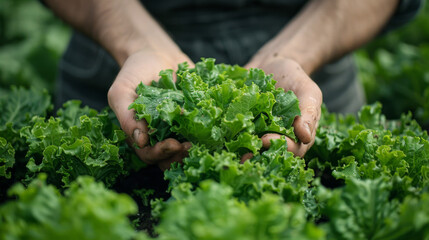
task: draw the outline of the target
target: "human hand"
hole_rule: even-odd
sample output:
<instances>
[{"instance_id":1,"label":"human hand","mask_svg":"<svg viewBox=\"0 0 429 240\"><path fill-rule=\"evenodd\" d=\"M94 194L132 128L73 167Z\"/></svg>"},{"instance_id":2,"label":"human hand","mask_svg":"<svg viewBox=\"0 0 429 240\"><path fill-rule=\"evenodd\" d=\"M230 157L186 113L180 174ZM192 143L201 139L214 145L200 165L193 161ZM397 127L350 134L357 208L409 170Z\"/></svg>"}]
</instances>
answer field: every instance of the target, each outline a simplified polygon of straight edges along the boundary
<instances>
[{"instance_id":1,"label":"human hand","mask_svg":"<svg viewBox=\"0 0 429 240\"><path fill-rule=\"evenodd\" d=\"M273 74L274 79L277 81L277 86L281 87L287 91L292 90L296 95L300 102L299 106L301 111L301 116L296 117L293 124L295 133L299 141L298 143L287 137L288 150L294 153L295 155L303 157L314 143L318 122L320 118L322 99L322 92L315 82L308 76L297 62L291 59L278 57L267 58L256 55L246 66L248 68L258 68L262 69L268 74ZM269 148L271 139L278 139L282 135L270 133L262 136L263 148Z\"/></svg>"},{"instance_id":2,"label":"human hand","mask_svg":"<svg viewBox=\"0 0 429 240\"><path fill-rule=\"evenodd\" d=\"M108 92L108 102L119 120L121 127L128 137L128 142L132 145L139 146L135 150L140 159L148 164L156 164L163 170L168 169L171 163L180 161L187 155L187 151L191 146L190 142L181 143L174 139L170 138L158 143L153 146L148 145L149 141L148 128L147 123L143 120L136 120L134 111L127 108L137 97L136 88L141 81L148 86L152 81L159 78L158 74L161 70L168 69L176 69L178 64L186 61L191 64L193 63L185 54L163 54L158 51L143 49L133 54L128 57L111 87Z\"/></svg>"}]
</instances>

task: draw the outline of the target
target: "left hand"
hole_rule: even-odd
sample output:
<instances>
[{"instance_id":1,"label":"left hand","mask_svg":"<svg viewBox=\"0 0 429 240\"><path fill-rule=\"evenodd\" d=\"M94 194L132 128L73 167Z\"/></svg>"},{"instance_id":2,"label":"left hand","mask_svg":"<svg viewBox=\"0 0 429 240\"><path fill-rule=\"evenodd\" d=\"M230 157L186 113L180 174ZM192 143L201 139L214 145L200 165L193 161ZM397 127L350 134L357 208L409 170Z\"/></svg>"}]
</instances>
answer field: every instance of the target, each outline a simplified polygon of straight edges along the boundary
<instances>
[{"instance_id":1,"label":"left hand","mask_svg":"<svg viewBox=\"0 0 429 240\"><path fill-rule=\"evenodd\" d=\"M322 96L322 92L315 82L308 76L297 62L288 58L277 57L275 56L270 58L262 57L258 53L246 66L246 68L259 68L263 70L268 74L273 74L274 79L277 81L277 87L281 87L286 91L291 90L295 93L300 102L299 105L301 112L301 116L296 117L293 123L295 134L300 142L296 142L290 138L286 138L289 151L293 152L297 156L303 157L313 144L315 140L315 136L321 112ZM270 133L264 135L262 138L264 148L269 148L270 144L270 139L278 139L282 135Z\"/></svg>"}]
</instances>

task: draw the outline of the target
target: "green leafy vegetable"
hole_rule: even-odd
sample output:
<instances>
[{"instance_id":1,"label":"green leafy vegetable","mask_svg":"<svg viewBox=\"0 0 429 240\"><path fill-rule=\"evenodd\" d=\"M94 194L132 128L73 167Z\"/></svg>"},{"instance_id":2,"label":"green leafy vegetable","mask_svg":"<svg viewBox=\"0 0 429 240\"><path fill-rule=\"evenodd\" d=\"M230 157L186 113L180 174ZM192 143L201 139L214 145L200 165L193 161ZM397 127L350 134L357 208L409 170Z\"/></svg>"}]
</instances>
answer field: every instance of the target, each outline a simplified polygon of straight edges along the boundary
<instances>
[{"instance_id":1,"label":"green leafy vegetable","mask_svg":"<svg viewBox=\"0 0 429 240\"><path fill-rule=\"evenodd\" d=\"M95 179L104 181L108 185L112 184L118 176L122 174L123 168L123 161L119 155L119 149L116 144L125 138L124 132L114 129L111 138L107 138L104 133L105 121L109 121L107 113L97 115L97 117L89 117L85 115L81 116L78 123L72 126L68 126L69 122L60 120L62 118L51 118L47 120L40 118L34 119L34 124L23 128L20 134L25 138L29 148L26 157L29 159L27 165L31 176L41 172L47 172L49 181L57 186L67 186L80 175L87 175L95 177Z\"/></svg>"},{"instance_id":2,"label":"green leafy vegetable","mask_svg":"<svg viewBox=\"0 0 429 240\"><path fill-rule=\"evenodd\" d=\"M50 110L52 110L51 98L47 91L42 91L34 88L28 89L28 90L22 87L11 87L11 90L6 94L0 96L0 136L4 138L14 146L14 148L18 150L25 147L19 135L19 130L30 123L31 119L35 116L45 117Z\"/></svg>"},{"instance_id":3,"label":"green leafy vegetable","mask_svg":"<svg viewBox=\"0 0 429 240\"><path fill-rule=\"evenodd\" d=\"M306 169L304 160L295 156L287 150L286 142L283 138L272 141L270 149L242 164L237 154L231 152L223 151L219 153L210 154L208 149L200 146L195 146L190 149L189 157L185 158L182 165L177 164L165 172L165 178L170 180L170 189L173 189L180 184L185 182L194 184L196 186L202 181L208 179L213 179L229 186L233 189L234 196L241 200L246 201L253 199L258 199L266 192L274 193L278 194L288 201L300 201L313 178L313 173L312 169Z\"/></svg>"},{"instance_id":4,"label":"green leafy vegetable","mask_svg":"<svg viewBox=\"0 0 429 240\"><path fill-rule=\"evenodd\" d=\"M11 177L11 173L9 171L10 168L12 168L15 162L15 151L11 144L7 142L5 138L0 137L0 177L10 178Z\"/></svg>"},{"instance_id":5,"label":"green leafy vegetable","mask_svg":"<svg viewBox=\"0 0 429 240\"><path fill-rule=\"evenodd\" d=\"M429 148L428 135L405 115L398 121L388 122L381 113L381 104L363 107L359 114L359 124L351 118L332 118L328 115L321 120L321 126L318 131L315 144L305 158L311 159L310 165L318 172L326 172L326 168L332 171L332 176L338 179L356 178L373 179L380 177L387 177L392 180L395 185L396 197L402 198L411 193L415 194L428 185L429 183L425 173L429 162Z\"/></svg>"},{"instance_id":6,"label":"green leafy vegetable","mask_svg":"<svg viewBox=\"0 0 429 240\"><path fill-rule=\"evenodd\" d=\"M380 178L373 180L360 180L350 178L346 183L345 188L331 191L321 188L319 190L319 200L323 201L322 208L322 212L329 217L328 239L351 239L355 240L366 239L426 239L429 235L429 217L427 217L429 209L427 192L419 198L408 196L403 203L399 203L396 199L390 200L390 194L392 187L387 178Z\"/></svg>"},{"instance_id":7,"label":"green leafy vegetable","mask_svg":"<svg viewBox=\"0 0 429 240\"><path fill-rule=\"evenodd\" d=\"M26 188L19 183L9 190L9 194L17 197L17 199L7 202L0 207L0 239L103 239L135 239L142 235L134 230L128 218L129 214L136 214L137 206L129 196L116 193L106 189L102 183L98 183L89 177L79 177L62 196L56 188L51 185L46 185L45 181L46 175L41 175Z\"/></svg>"},{"instance_id":8,"label":"green leafy vegetable","mask_svg":"<svg viewBox=\"0 0 429 240\"><path fill-rule=\"evenodd\" d=\"M212 181L204 181L198 189L194 192L190 192L190 186L184 183L173 191L174 200L167 203L165 207L160 224L156 229L159 234L159 239L204 239L208 240L221 239L318 239L324 239L324 232L310 223L306 221L304 209L299 204L284 204L280 197L270 194L266 194L260 199L256 201L252 201L247 205L232 198L232 194L233 190L229 187L215 183Z\"/></svg>"},{"instance_id":9,"label":"green leafy vegetable","mask_svg":"<svg viewBox=\"0 0 429 240\"><path fill-rule=\"evenodd\" d=\"M180 65L177 74L177 82L173 83L173 74L171 70L161 72L159 82L154 82L151 87L140 84L136 90L139 96L129 108L135 110L137 118L146 120L150 128L151 144L172 136L181 140L187 139L195 144L200 144L211 150L220 150L226 147L229 151L243 153L251 151L256 154L262 146L261 141L257 138L268 132L273 132L287 135L294 138L291 126L295 117L300 114L297 97L291 92L286 92L282 89L276 89L274 80L271 75L266 75L262 70L256 69L248 70L240 67L221 64L216 65L214 59L205 59L197 63L194 69L189 69L186 64Z\"/></svg>"}]
</instances>

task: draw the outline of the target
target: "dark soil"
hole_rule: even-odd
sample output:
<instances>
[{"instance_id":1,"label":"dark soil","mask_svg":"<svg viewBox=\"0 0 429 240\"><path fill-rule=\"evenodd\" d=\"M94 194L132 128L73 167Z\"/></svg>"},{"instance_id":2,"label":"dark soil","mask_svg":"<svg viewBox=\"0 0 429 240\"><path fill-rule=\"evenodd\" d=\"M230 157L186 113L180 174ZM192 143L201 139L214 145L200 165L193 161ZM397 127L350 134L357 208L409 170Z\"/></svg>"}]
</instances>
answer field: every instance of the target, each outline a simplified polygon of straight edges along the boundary
<instances>
[{"instance_id":1,"label":"dark soil","mask_svg":"<svg viewBox=\"0 0 429 240\"><path fill-rule=\"evenodd\" d=\"M154 226L157 222L152 218L151 213L151 209L150 204L145 205L141 198L135 195L133 191L136 189L153 189L154 193L148 196L148 202L153 199L160 198L166 200L171 196L167 191L168 185L168 181L164 180L164 173L156 166L150 166L143 168L139 171L133 173L127 177L119 180L115 185L114 188L117 192L125 193L133 197L138 205L139 209L139 215L130 217L133 221L137 221L137 229L146 231L149 235L154 236Z\"/></svg>"}]
</instances>

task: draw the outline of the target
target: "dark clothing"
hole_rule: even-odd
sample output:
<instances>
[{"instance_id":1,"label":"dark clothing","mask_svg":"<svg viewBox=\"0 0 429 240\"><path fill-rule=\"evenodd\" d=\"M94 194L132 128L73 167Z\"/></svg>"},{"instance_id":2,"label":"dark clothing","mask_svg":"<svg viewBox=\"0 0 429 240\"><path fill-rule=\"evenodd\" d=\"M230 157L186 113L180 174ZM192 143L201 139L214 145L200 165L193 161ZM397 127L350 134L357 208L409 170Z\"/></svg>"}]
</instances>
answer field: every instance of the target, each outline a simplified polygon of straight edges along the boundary
<instances>
[{"instance_id":1,"label":"dark clothing","mask_svg":"<svg viewBox=\"0 0 429 240\"><path fill-rule=\"evenodd\" d=\"M161 1L142 1L143 5L164 28L179 46L193 61L197 61L202 57L211 57L216 58L218 63L223 63L244 65L263 45L277 34L300 10L306 4L305 0L165 0ZM119 67L113 59L106 51L82 34L75 32L60 64L60 71L58 81L56 102L57 106L70 99L81 99L85 104L98 109L107 106L107 91L119 71ZM357 79L357 71L352 56L348 55L334 62L325 65L311 76L321 89L324 96L324 101L330 111L337 112L356 112L365 102L363 90ZM421 4L421 0L402 0L393 16L383 30L384 33L409 21L417 12Z\"/></svg>"}]
</instances>

